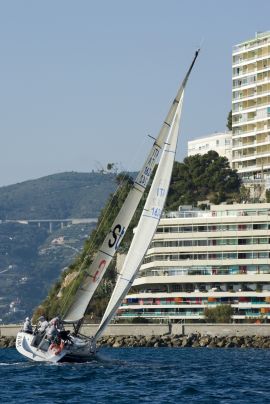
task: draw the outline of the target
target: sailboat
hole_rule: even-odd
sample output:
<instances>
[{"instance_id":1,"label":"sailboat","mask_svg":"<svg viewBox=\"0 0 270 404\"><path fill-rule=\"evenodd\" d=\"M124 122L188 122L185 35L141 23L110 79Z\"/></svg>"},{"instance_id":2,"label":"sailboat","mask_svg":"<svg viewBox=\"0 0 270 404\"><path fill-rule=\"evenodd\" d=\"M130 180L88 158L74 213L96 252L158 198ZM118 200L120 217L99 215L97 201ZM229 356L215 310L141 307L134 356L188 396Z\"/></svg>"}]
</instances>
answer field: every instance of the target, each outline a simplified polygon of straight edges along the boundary
<instances>
[{"instance_id":1,"label":"sailboat","mask_svg":"<svg viewBox=\"0 0 270 404\"><path fill-rule=\"evenodd\" d=\"M70 334L67 340L62 343L61 347L56 347L46 336L46 332L41 340L34 335L23 331L19 332L16 339L16 348L23 355L35 361L59 362L67 360L76 361L88 360L95 355L97 342L115 314L132 285L144 256L153 237L164 207L169 187L177 145L181 112L185 87L200 50L197 50L181 85L171 105L168 113L155 140L142 168L137 176L131 189L110 230L89 267L85 271L85 276L62 320L64 324L74 324L74 332ZM80 328L88 305L108 266L115 254L127 229L150 179L153 169L157 163L157 169L148 194L143 210L127 255L110 300L97 331L94 336L88 338L80 334Z\"/></svg>"}]
</instances>

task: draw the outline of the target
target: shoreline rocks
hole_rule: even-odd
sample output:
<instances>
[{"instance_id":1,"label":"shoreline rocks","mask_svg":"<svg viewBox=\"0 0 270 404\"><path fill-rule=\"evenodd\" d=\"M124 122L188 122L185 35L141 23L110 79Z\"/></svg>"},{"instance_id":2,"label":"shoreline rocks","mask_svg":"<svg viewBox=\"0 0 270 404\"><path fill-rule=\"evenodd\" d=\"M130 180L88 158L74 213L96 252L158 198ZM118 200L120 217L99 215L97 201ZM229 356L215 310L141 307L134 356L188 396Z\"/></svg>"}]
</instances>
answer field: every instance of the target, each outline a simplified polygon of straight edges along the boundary
<instances>
[{"instance_id":1,"label":"shoreline rocks","mask_svg":"<svg viewBox=\"0 0 270 404\"><path fill-rule=\"evenodd\" d=\"M98 347L111 347L115 348L126 347L174 347L185 348L183 347L201 348L205 347L210 348L270 348L270 336L260 336L256 335L250 336L215 336L196 334L192 334L188 335L182 335L138 336L103 336L98 342Z\"/></svg>"},{"instance_id":2,"label":"shoreline rocks","mask_svg":"<svg viewBox=\"0 0 270 404\"><path fill-rule=\"evenodd\" d=\"M197 334L181 335L163 335L141 336L103 336L98 342L98 347L110 347L115 348L130 347L134 348L139 347L151 347L155 348L162 347L174 347L185 348L187 347L196 348L258 348L265 349L270 348L270 336L261 336L257 335L249 336L220 336L202 335L198 333ZM0 348L15 348L15 337L12 336L8 337L3 335L0 339Z\"/></svg>"},{"instance_id":3,"label":"shoreline rocks","mask_svg":"<svg viewBox=\"0 0 270 404\"><path fill-rule=\"evenodd\" d=\"M0 337L0 349L3 348L11 348L15 347L16 338L12 336L8 337L9 336L4 336Z\"/></svg>"}]
</instances>

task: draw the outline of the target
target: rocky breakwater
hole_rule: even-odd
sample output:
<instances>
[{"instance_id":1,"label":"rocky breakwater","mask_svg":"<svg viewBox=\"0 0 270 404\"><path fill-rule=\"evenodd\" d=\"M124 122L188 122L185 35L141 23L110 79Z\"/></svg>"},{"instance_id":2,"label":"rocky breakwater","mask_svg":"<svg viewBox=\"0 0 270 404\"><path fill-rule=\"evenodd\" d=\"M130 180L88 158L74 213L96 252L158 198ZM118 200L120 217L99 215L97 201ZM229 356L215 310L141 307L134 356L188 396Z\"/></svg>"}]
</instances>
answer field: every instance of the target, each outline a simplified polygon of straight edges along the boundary
<instances>
[{"instance_id":1,"label":"rocky breakwater","mask_svg":"<svg viewBox=\"0 0 270 404\"><path fill-rule=\"evenodd\" d=\"M7 336L4 336L0 337L0 348L11 348L15 347L15 344L16 338L12 336L8 337Z\"/></svg>"},{"instance_id":2,"label":"rocky breakwater","mask_svg":"<svg viewBox=\"0 0 270 404\"><path fill-rule=\"evenodd\" d=\"M98 342L98 347L110 347L114 348L129 347L151 347L155 348L162 347L172 347L187 348L185 347L201 348L205 347L210 348L270 348L270 336L260 336L256 335L250 336L215 336L196 334L191 334L186 336L179 335L143 336L103 336ZM2 336L0 339L0 348L10 348L15 347L15 337Z\"/></svg>"},{"instance_id":3,"label":"rocky breakwater","mask_svg":"<svg viewBox=\"0 0 270 404\"><path fill-rule=\"evenodd\" d=\"M215 336L196 334L191 334L186 336L178 335L145 336L106 336L101 338L98 342L98 346L103 347L111 347L115 348L128 347L176 347L183 348L188 347L199 348L203 347L214 348L270 348L270 337L260 336L255 335L251 336Z\"/></svg>"}]
</instances>

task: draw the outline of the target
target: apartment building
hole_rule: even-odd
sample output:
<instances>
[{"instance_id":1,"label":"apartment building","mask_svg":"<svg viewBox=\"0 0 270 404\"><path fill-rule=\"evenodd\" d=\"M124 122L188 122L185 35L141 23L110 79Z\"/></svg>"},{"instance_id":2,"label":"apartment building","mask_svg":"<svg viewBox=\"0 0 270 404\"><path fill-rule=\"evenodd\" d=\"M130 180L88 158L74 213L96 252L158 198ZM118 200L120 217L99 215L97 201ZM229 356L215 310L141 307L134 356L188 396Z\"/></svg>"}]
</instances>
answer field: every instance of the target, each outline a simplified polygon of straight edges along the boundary
<instances>
[{"instance_id":1,"label":"apartment building","mask_svg":"<svg viewBox=\"0 0 270 404\"><path fill-rule=\"evenodd\" d=\"M211 150L215 151L221 156L227 157L231 165L232 153L232 136L231 132L219 132L213 134L188 141L188 156L192 156L198 154L204 154Z\"/></svg>"},{"instance_id":2,"label":"apartment building","mask_svg":"<svg viewBox=\"0 0 270 404\"><path fill-rule=\"evenodd\" d=\"M236 322L259 321L270 321L270 204L263 203L259 204L240 204L212 206L208 212L188 207L180 207L179 211L166 213L162 218L130 292L122 303L117 315L119 319L143 317L153 321L203 321L205 308L225 304L231 305L233 312L232 320Z\"/></svg>"},{"instance_id":3,"label":"apartment building","mask_svg":"<svg viewBox=\"0 0 270 404\"><path fill-rule=\"evenodd\" d=\"M232 149L232 167L238 171L244 181L261 179L267 182L270 177L270 32L256 33L255 38L239 44L233 47L232 62L232 136L233 140Z\"/></svg>"}]
</instances>

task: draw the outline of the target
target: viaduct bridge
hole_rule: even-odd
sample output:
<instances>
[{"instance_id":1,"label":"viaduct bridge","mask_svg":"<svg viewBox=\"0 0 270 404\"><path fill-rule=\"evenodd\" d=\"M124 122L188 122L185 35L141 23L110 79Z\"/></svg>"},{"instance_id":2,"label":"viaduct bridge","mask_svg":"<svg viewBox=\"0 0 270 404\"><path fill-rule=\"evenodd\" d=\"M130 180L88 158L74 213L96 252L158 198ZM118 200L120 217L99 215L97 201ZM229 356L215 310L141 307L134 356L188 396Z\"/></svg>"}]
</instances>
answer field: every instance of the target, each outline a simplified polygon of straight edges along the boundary
<instances>
[{"instance_id":1,"label":"viaduct bridge","mask_svg":"<svg viewBox=\"0 0 270 404\"><path fill-rule=\"evenodd\" d=\"M60 226L60 228L62 228L70 225L81 224L86 224L97 223L98 219L96 218L69 218L67 219L14 219L0 220L0 224L7 223L16 223L30 225L30 224L37 225L39 228L43 225L47 225L49 229L49 232L52 233L54 225Z\"/></svg>"}]
</instances>

